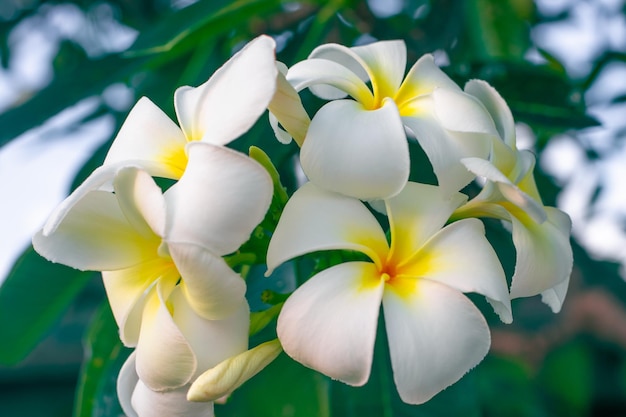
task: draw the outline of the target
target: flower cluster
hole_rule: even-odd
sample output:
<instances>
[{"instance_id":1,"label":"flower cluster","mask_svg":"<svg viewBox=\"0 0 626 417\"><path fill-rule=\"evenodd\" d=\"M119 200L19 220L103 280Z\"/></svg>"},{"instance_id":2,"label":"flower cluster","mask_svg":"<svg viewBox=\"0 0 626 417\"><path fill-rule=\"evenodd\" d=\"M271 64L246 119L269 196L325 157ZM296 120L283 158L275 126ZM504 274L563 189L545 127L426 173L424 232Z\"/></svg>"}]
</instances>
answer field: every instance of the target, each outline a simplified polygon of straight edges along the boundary
<instances>
[{"instance_id":1,"label":"flower cluster","mask_svg":"<svg viewBox=\"0 0 626 417\"><path fill-rule=\"evenodd\" d=\"M119 373L118 386L119 399L128 416L212 416L212 402L230 393L284 351L293 359L332 378L358 387L369 380L381 303L395 383L403 402L421 404L458 380L485 357L490 347L490 332L483 314L463 293L481 293L504 323L512 322L511 298L539 295L557 313L565 299L572 263L569 216L553 207L544 207L533 178L534 155L516 147L514 119L505 102L488 83L472 79L462 90L425 54L406 73L406 47L400 40L350 48L333 44L319 46L307 59L288 68L275 60L273 39L261 35L238 52L201 87L179 87L174 96L178 126L145 97L131 110L102 165L56 209L42 230L33 239L34 248L44 257L76 268L101 271L106 291L124 345L136 348ZM282 190L271 168L225 146L246 133L267 109L278 141L287 144L293 138L300 147L300 162L309 182L297 189L285 204L279 219L269 226L271 238L251 264L266 254L267 277L280 265L304 255L346 250L354 256L314 274L288 297L277 319L277 338L247 350L250 318L245 281L224 258L240 249L265 217L274 194ZM510 224L517 257L510 288L499 260L486 235L479 217L491 217ZM438 186L409 181L412 168L408 143L415 139L430 161ZM327 102L311 118L303 106L298 93L305 89ZM471 199L461 191L477 177L483 178L481 191ZM163 192L153 177L170 178L176 182Z\"/></svg>"}]
</instances>

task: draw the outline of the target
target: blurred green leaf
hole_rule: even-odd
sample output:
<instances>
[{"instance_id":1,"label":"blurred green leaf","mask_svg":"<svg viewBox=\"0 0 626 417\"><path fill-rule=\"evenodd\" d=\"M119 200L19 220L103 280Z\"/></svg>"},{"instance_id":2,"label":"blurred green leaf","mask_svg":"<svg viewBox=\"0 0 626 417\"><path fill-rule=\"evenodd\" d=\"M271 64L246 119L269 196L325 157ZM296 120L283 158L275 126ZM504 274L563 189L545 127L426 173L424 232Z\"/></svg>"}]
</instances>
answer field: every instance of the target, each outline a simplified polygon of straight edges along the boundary
<instances>
[{"instance_id":1,"label":"blurred green leaf","mask_svg":"<svg viewBox=\"0 0 626 417\"><path fill-rule=\"evenodd\" d=\"M281 4L281 0L249 0L227 1L223 0L215 1L202 0L196 3L175 12L141 34L132 46L126 53L127 56L135 56L153 54L171 51L175 47L185 41L189 42L195 39L194 36L201 32L201 38L204 42L211 37L221 34L228 29L232 29L234 22L245 23L252 17L273 11Z\"/></svg>"},{"instance_id":2,"label":"blurred green leaf","mask_svg":"<svg viewBox=\"0 0 626 417\"><path fill-rule=\"evenodd\" d=\"M96 274L92 272L83 272L58 264L51 263L43 258L30 247L19 258L9 275L0 288L0 333L5 342L0 345L0 364L15 364L24 358L36 345L39 341L56 322L69 306L74 298Z\"/></svg>"},{"instance_id":3,"label":"blurred green leaf","mask_svg":"<svg viewBox=\"0 0 626 417\"><path fill-rule=\"evenodd\" d=\"M116 386L117 376L124 360L128 357L130 350L123 347L118 335L118 329L109 305L105 301L96 313L88 330L85 340L85 349L86 353L79 379L73 417L117 416L121 414L121 408L116 400Z\"/></svg>"},{"instance_id":4,"label":"blurred green leaf","mask_svg":"<svg viewBox=\"0 0 626 417\"><path fill-rule=\"evenodd\" d=\"M225 405L215 405L215 414L224 417L252 416L257 417L330 417L329 400L329 380L320 374L302 366L282 353L274 362L232 394Z\"/></svg>"}]
</instances>

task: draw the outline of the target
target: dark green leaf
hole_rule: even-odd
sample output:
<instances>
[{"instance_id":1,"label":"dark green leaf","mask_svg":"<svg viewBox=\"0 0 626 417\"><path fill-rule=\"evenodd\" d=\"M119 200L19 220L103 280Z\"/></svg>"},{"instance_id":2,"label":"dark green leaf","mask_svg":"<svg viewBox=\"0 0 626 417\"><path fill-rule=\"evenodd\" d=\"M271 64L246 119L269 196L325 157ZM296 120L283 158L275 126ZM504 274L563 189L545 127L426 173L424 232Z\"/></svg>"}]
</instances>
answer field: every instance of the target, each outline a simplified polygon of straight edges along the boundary
<instances>
[{"instance_id":1,"label":"dark green leaf","mask_svg":"<svg viewBox=\"0 0 626 417\"><path fill-rule=\"evenodd\" d=\"M92 272L85 272L72 269L63 265L51 263L43 258L30 247L22 255L18 260L7 278L0 288L0 336L4 342L0 346L0 364L15 364L24 358L55 323L68 307L74 298L96 274Z\"/></svg>"}]
</instances>

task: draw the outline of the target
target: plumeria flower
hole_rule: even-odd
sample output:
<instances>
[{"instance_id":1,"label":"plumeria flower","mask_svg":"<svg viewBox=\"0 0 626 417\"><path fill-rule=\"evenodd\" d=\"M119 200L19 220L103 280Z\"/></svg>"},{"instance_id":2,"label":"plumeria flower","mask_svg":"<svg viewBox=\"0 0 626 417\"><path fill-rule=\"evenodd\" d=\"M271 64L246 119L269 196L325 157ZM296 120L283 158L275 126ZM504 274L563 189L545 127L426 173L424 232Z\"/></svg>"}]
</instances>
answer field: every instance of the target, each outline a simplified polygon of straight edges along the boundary
<instances>
[{"instance_id":1,"label":"plumeria flower","mask_svg":"<svg viewBox=\"0 0 626 417\"><path fill-rule=\"evenodd\" d=\"M566 294L573 262L573 256L569 239L571 228L571 222L568 215L553 207L544 207L533 176L535 157L530 151L517 149L514 122L510 110L499 94L484 81L472 80L465 86L465 91L480 100L490 113L498 129L499 135L493 142L489 159L467 158L461 161L473 173L488 180L480 193L455 213L456 218L479 216L497 218L511 223L513 240L517 253L516 266L510 289L512 298L525 297L542 294L542 299L555 313L560 310Z\"/></svg>"},{"instance_id":2,"label":"plumeria flower","mask_svg":"<svg viewBox=\"0 0 626 417\"><path fill-rule=\"evenodd\" d=\"M141 98L131 110L114 141L102 165L55 210L45 226L46 233L52 233L69 209L90 190L107 187L118 169L123 166L135 166L155 176L174 179L179 179L185 171L189 160L187 144L199 141L222 146L229 143L249 130L271 103L282 119L288 119L285 108L297 108L293 97L298 95L294 92L285 91L287 83L281 83L281 90L277 93L277 78L279 74L275 58L275 41L269 36L260 36L249 43L214 73L208 81L197 87L180 87L174 93L174 103L179 125L173 122L165 113L146 97Z\"/></svg>"},{"instance_id":3,"label":"plumeria flower","mask_svg":"<svg viewBox=\"0 0 626 417\"><path fill-rule=\"evenodd\" d=\"M408 180L410 168L409 152L405 128L412 132L430 160L441 187L448 193L457 192L475 177L459 162L462 157L488 157L489 141L484 137L498 134L485 108L473 97L465 93L436 66L431 55L426 55L417 61L405 77L406 47L402 41L382 41L363 46L348 48L334 43L317 47L307 59L290 68L286 77L297 91L307 88L322 99L331 100L316 113L310 123L301 150L300 159L304 171L311 181L326 189L364 200L387 198L400 192ZM290 135L279 131L277 138L285 143Z\"/></svg>"},{"instance_id":4,"label":"plumeria flower","mask_svg":"<svg viewBox=\"0 0 626 417\"><path fill-rule=\"evenodd\" d=\"M453 211L467 198L459 193L449 196L438 187L410 182L401 193L385 202L390 224L390 245L379 222L361 201L324 190L311 183L304 184L289 200L269 245L267 257L268 273L285 261L307 253L326 250L351 250L364 254L370 261L353 261L339 264L314 275L287 299L278 318L277 334L285 352L304 365L351 385L360 386L367 382L371 368L379 310L382 301L394 379L401 398L407 403L420 404L459 379L484 358L490 346L490 335L486 321L480 312L463 293L474 292L484 295L504 323L512 320L506 280L498 259L485 237L483 225L477 219L466 219L443 227Z\"/></svg>"},{"instance_id":5,"label":"plumeria flower","mask_svg":"<svg viewBox=\"0 0 626 417\"><path fill-rule=\"evenodd\" d=\"M53 233L39 232L33 239L34 248L47 259L80 269L102 271L106 291L124 343L128 346L137 346L138 373L146 385L155 390L169 389L182 386L213 363L201 363L198 349L216 349L216 343L207 343L196 329L214 325L202 321L237 320L224 327L244 328L247 341L248 316L244 281L226 263L222 257L238 249L265 215L272 197L272 181L263 167L243 154L218 146L205 143L195 143L188 146L189 161L184 174L178 182L163 193L149 174L134 167L119 168L113 180L114 193L98 190L90 191L74 204Z\"/></svg>"}]
</instances>

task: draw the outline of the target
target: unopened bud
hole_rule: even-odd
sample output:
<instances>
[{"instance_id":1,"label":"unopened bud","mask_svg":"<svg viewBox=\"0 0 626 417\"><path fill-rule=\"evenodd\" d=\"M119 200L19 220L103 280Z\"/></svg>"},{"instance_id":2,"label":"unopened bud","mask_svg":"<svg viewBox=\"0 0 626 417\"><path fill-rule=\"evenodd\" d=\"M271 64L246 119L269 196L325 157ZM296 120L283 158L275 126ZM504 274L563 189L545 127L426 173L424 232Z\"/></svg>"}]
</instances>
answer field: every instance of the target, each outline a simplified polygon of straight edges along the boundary
<instances>
[{"instance_id":1,"label":"unopened bud","mask_svg":"<svg viewBox=\"0 0 626 417\"><path fill-rule=\"evenodd\" d=\"M227 359L200 375L194 382L188 390L187 397L188 401L201 402L205 402L214 401L232 392L263 369L277 357L283 349L278 339L260 344L254 348Z\"/></svg>"}]
</instances>

